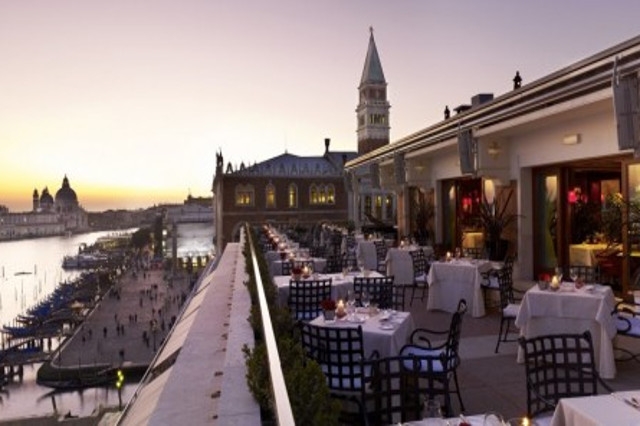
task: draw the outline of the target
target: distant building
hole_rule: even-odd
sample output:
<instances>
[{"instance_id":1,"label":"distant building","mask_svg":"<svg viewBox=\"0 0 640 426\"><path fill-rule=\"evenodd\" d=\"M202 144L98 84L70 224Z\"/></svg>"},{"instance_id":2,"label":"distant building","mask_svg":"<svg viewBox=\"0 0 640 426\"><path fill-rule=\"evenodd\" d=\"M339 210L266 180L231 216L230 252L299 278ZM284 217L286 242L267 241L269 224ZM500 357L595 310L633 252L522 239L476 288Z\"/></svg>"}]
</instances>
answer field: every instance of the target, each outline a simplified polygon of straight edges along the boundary
<instances>
[{"instance_id":1,"label":"distant building","mask_svg":"<svg viewBox=\"0 0 640 426\"><path fill-rule=\"evenodd\" d=\"M82 232L89 230L87 213L79 204L76 192L71 187L65 174L61 188L56 192L55 199L50 193L46 186L40 195L35 188L32 194L32 210L28 212L11 213L7 210L0 210L0 240L40 237Z\"/></svg>"},{"instance_id":2,"label":"distant building","mask_svg":"<svg viewBox=\"0 0 640 426\"><path fill-rule=\"evenodd\" d=\"M372 28L361 79L358 89L359 93L359 103L356 109L357 121L357 137L358 155L361 156L377 150L388 145L390 141L390 128L389 115L390 105L387 98L387 84L373 35ZM395 191L381 188L379 170L379 164L371 164L368 168L361 168L347 174L348 180L348 187L351 199L349 217L355 224L357 228L383 223L390 225L396 224L396 200Z\"/></svg>"},{"instance_id":3,"label":"distant building","mask_svg":"<svg viewBox=\"0 0 640 426\"><path fill-rule=\"evenodd\" d=\"M224 170L222 153L217 154L216 172L213 183L215 224L216 228L216 247L219 253L228 242L237 240L240 227L245 221L254 224L266 223L309 226L327 221L334 222L344 222L348 220L348 195L344 178L343 167L345 163L356 156L357 152L330 152L330 139L325 139L325 151L323 155L303 157L287 153L247 167L243 164L234 171L230 162Z\"/></svg>"}]
</instances>

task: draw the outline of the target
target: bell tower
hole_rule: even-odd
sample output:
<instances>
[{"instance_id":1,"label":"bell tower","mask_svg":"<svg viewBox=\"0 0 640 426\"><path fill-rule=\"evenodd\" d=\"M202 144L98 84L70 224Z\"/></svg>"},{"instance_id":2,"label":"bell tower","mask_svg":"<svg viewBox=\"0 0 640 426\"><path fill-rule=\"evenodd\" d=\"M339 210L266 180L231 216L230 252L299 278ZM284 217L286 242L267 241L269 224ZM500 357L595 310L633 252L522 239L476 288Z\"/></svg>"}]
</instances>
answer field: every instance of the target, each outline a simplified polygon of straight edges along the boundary
<instances>
[{"instance_id":1,"label":"bell tower","mask_svg":"<svg viewBox=\"0 0 640 426\"><path fill-rule=\"evenodd\" d=\"M386 82L377 50L373 34L373 28L370 28L370 38L362 75L359 87L359 103L356 110L357 116L358 155L365 154L389 143L390 139L389 134L389 112L390 106L387 100Z\"/></svg>"}]
</instances>

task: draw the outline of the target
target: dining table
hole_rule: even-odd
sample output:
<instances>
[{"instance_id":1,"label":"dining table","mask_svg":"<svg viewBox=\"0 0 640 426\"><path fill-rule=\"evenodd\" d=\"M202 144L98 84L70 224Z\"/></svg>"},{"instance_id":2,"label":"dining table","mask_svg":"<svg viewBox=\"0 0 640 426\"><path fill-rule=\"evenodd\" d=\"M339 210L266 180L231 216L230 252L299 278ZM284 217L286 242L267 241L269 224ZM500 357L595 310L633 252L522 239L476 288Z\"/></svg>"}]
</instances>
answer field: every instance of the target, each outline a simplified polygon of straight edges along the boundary
<instances>
[{"instance_id":1,"label":"dining table","mask_svg":"<svg viewBox=\"0 0 640 426\"><path fill-rule=\"evenodd\" d=\"M427 281L429 285L429 296L427 302L427 310L440 310L452 313L456 311L460 299L465 299L470 313L474 317L481 317L486 314L484 296L482 289L483 273L501 266L496 262L477 259L461 258L447 261L432 261L427 277Z\"/></svg>"},{"instance_id":2,"label":"dining table","mask_svg":"<svg viewBox=\"0 0 640 426\"><path fill-rule=\"evenodd\" d=\"M543 289L536 285L532 286L525 294L520 304L520 309L514 324L520 329L520 335L527 338L550 334L567 333L582 333L586 330L590 331L593 341L596 366L601 377L607 379L613 379L616 374L616 368L613 347L613 341L617 332L615 323L611 313L615 307L616 301L610 286L595 284L584 285L580 288L576 288L574 283L562 282L556 290L549 288ZM524 357L523 350L519 347L518 354L518 361L523 363Z\"/></svg>"},{"instance_id":3,"label":"dining table","mask_svg":"<svg viewBox=\"0 0 640 426\"><path fill-rule=\"evenodd\" d=\"M373 240L362 240L357 243L356 250L356 256L359 264L361 264L366 268L370 270L377 270L378 266L377 253L375 244Z\"/></svg>"},{"instance_id":4,"label":"dining table","mask_svg":"<svg viewBox=\"0 0 640 426\"><path fill-rule=\"evenodd\" d=\"M611 246L605 243L581 243L579 244L573 244L569 245L569 253L570 265L583 266L594 266L598 265L597 255L604 250L611 248L619 248L619 246Z\"/></svg>"},{"instance_id":5,"label":"dining table","mask_svg":"<svg viewBox=\"0 0 640 426\"><path fill-rule=\"evenodd\" d=\"M364 277L366 272L347 272L349 273L314 274L305 279L310 280L314 280L331 279L332 283L332 288L331 293L332 299L337 300L341 299L346 300L348 290L354 290L354 277ZM287 305L289 294L289 283L293 279L291 275L278 275L273 277L273 282L277 289L277 301L278 305L283 307ZM372 277L383 277L381 273L374 271L368 271L365 276Z\"/></svg>"},{"instance_id":6,"label":"dining table","mask_svg":"<svg viewBox=\"0 0 640 426\"><path fill-rule=\"evenodd\" d=\"M269 264L269 271L271 276L274 277L282 274L282 263L285 262L291 262L291 261L300 263L311 262L313 263L313 271L321 273L326 269L326 265L327 261L326 258L314 257L295 257L293 258L287 257L283 259L281 257L270 260L272 261Z\"/></svg>"},{"instance_id":7,"label":"dining table","mask_svg":"<svg viewBox=\"0 0 640 426\"><path fill-rule=\"evenodd\" d=\"M414 320L410 312L377 310L369 308L358 308L353 317L347 316L342 319L338 319L327 321L322 315L311 321L311 324L330 327L353 327L362 326L364 354L368 359L376 350L380 357L396 356L400 353L400 349L407 343L412 333L416 328Z\"/></svg>"},{"instance_id":8,"label":"dining table","mask_svg":"<svg viewBox=\"0 0 640 426\"><path fill-rule=\"evenodd\" d=\"M387 252L386 262L387 276L394 276L394 284L401 285L412 285L414 280L413 265L412 258L410 254L411 250L423 250L427 258L431 257L434 252L433 248L430 246L414 246L408 245L401 247L389 248Z\"/></svg>"},{"instance_id":9,"label":"dining table","mask_svg":"<svg viewBox=\"0 0 640 426\"><path fill-rule=\"evenodd\" d=\"M550 426L601 426L622 425L627 426L640 425L640 389L636 389L591 396L562 398L557 405L550 422Z\"/></svg>"}]
</instances>

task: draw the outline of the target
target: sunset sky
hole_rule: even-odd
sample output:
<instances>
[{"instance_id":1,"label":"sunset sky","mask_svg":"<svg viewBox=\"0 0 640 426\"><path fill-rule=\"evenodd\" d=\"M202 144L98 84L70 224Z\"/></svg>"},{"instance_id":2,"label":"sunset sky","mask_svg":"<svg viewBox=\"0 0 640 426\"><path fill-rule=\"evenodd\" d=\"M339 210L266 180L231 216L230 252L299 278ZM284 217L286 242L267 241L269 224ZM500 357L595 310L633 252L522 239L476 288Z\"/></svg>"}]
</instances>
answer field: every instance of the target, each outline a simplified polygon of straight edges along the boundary
<instances>
[{"instance_id":1,"label":"sunset sky","mask_svg":"<svg viewBox=\"0 0 640 426\"><path fill-rule=\"evenodd\" d=\"M237 0L0 0L0 203L15 211L30 210L33 189L58 191L65 173L86 210L147 207L161 202L181 202L189 195L210 197L217 150L232 164L259 162L287 151L299 155L321 155L325 138L331 138L332 150L355 150L357 91L372 25L388 86L392 141L440 121L446 104L451 108L468 102L475 93L502 94L512 89L512 78L519 69L525 84L639 34L640 1L561 0L519 1L511 0L407 1L371 0Z\"/></svg>"}]
</instances>

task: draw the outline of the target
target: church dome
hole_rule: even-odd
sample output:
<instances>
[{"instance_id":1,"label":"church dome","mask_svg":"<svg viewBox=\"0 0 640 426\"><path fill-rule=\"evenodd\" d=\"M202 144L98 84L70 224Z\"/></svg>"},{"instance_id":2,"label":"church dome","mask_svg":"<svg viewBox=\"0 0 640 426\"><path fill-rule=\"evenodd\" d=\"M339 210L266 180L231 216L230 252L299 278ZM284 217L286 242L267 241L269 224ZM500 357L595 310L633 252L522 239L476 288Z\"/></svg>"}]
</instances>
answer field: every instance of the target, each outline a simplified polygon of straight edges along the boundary
<instances>
[{"instance_id":1,"label":"church dome","mask_svg":"<svg viewBox=\"0 0 640 426\"><path fill-rule=\"evenodd\" d=\"M40 197L40 204L41 206L48 205L52 205L54 204L54 200L50 193L49 194L48 188L45 187L42 192L41 196Z\"/></svg>"},{"instance_id":2,"label":"church dome","mask_svg":"<svg viewBox=\"0 0 640 426\"><path fill-rule=\"evenodd\" d=\"M78 206L78 201L77 196L74 190L70 187L68 179L66 175L63 180L62 186L56 193L55 198L55 202L57 205L74 206Z\"/></svg>"}]
</instances>

